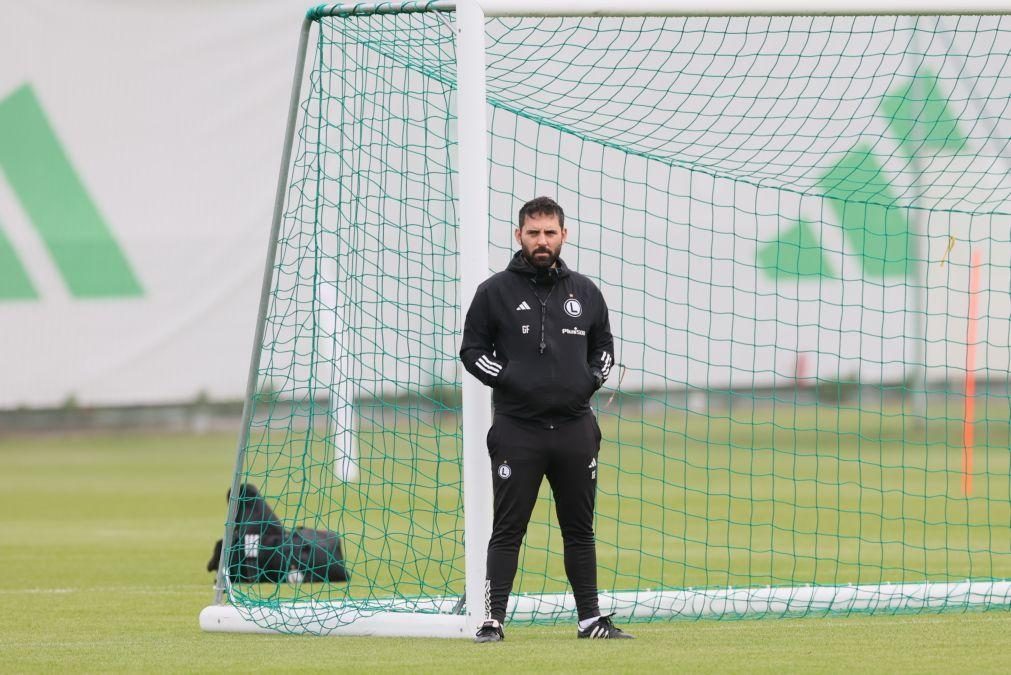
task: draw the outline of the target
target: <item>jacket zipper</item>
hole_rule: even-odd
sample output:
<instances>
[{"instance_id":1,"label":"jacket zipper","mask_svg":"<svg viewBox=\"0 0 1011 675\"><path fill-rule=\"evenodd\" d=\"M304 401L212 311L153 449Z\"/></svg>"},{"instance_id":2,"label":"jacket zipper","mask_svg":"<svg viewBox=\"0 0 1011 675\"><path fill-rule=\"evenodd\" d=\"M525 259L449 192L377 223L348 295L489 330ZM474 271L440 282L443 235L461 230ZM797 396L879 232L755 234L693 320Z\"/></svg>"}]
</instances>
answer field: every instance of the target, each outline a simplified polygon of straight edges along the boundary
<instances>
[{"instance_id":1,"label":"jacket zipper","mask_svg":"<svg viewBox=\"0 0 1011 675\"><path fill-rule=\"evenodd\" d=\"M545 352L546 346L546 309L548 300L549 300L557 282L551 286L543 301L537 291L536 286L534 286L534 294L541 306L541 321L540 332L539 353L541 356ZM534 283L531 279L531 283L534 284Z\"/></svg>"}]
</instances>

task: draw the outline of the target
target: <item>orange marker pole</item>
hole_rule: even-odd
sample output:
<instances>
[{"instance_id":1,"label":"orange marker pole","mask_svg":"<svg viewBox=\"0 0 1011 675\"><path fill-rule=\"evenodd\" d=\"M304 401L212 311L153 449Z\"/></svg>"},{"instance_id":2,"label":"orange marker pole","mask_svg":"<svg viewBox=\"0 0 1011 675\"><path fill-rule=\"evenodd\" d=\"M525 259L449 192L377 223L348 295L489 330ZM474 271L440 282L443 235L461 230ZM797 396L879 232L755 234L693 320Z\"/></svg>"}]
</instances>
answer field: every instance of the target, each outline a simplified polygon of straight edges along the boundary
<instances>
[{"instance_id":1,"label":"orange marker pole","mask_svg":"<svg viewBox=\"0 0 1011 675\"><path fill-rule=\"evenodd\" d=\"M975 414L975 367L979 282L979 269L981 261L981 253L978 249L972 252L970 272L966 344L966 359L964 395L963 449L962 458L962 488L963 496L970 496L972 489L973 455Z\"/></svg>"}]
</instances>

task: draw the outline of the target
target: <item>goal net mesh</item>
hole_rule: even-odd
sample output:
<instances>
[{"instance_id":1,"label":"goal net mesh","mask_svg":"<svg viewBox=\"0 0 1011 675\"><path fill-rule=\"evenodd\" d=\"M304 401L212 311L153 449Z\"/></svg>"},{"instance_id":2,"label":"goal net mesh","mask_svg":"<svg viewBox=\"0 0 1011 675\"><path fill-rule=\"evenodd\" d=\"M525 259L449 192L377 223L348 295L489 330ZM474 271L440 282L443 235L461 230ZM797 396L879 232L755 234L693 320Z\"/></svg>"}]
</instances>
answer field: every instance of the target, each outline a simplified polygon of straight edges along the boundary
<instances>
[{"instance_id":1,"label":"goal net mesh","mask_svg":"<svg viewBox=\"0 0 1011 675\"><path fill-rule=\"evenodd\" d=\"M625 617L743 616L754 604L658 604L657 592L726 593L726 589L829 589L831 595L760 606L759 615L1008 606L1007 591L952 592L961 582L997 582L1011 575L1011 481L1008 376L1011 329L1009 118L1011 23L1002 17L566 18L488 19L487 27L490 273L503 269L512 253L516 211L526 199L548 194L564 207L570 236L561 257L599 285L610 307L618 367L592 402L603 429L596 520L600 588ZM295 575L280 584L230 584L231 602L250 611L294 604L312 608L323 630L372 611L459 612L464 588L462 507L460 319L455 45L452 13L424 12L319 17L305 82L240 483L256 484L289 529L302 526L339 532L349 583L312 583ZM527 533L515 585L514 620L570 620L573 615L550 494L545 484ZM843 588L859 588L882 601L861 605L833 601ZM296 630L303 618L262 619L278 630ZM930 602L908 603L904 587L928 594Z\"/></svg>"}]
</instances>

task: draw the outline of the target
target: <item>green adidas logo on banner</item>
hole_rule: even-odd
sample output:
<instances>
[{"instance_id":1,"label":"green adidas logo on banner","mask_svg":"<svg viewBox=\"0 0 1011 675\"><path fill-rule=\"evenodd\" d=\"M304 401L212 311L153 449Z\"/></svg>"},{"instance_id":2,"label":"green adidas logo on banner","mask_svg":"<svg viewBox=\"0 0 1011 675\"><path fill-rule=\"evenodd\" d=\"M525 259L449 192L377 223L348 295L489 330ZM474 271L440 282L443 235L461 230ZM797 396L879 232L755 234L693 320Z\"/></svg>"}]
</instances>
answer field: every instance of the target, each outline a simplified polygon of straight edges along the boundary
<instances>
[{"instance_id":1,"label":"green adidas logo on banner","mask_svg":"<svg viewBox=\"0 0 1011 675\"><path fill-rule=\"evenodd\" d=\"M909 234L908 212L902 205L884 170L883 164L869 145L858 143L823 175L817 185L842 232L847 247L858 255L865 275L876 278L901 278L909 275L912 239ZM919 72L906 85L893 90L882 98L878 111L887 121L889 130L904 155L910 158L923 151L956 153L963 149L967 140L958 127L958 123L940 89L937 78L933 73ZM826 259L814 224L795 220L776 240L759 247L756 264L771 278L837 278L838 274Z\"/></svg>"},{"instance_id":2,"label":"green adidas logo on banner","mask_svg":"<svg viewBox=\"0 0 1011 675\"><path fill-rule=\"evenodd\" d=\"M0 100L0 168L52 259L71 295L80 299L142 296L143 291L126 258L70 162L31 87L25 85ZM0 224L0 301L35 299L39 296L22 262Z\"/></svg>"}]
</instances>

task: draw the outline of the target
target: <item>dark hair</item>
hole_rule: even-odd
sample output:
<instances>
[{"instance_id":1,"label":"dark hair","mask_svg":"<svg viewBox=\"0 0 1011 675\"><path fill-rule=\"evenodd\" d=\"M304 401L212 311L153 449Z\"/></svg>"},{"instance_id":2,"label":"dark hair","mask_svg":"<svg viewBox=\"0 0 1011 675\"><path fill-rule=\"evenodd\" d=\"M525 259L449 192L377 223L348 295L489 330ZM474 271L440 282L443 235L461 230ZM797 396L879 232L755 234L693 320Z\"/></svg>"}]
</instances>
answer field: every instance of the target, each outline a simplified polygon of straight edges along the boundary
<instances>
[{"instance_id":1,"label":"dark hair","mask_svg":"<svg viewBox=\"0 0 1011 675\"><path fill-rule=\"evenodd\" d=\"M518 219L518 229L522 230L525 220L529 216L556 216L559 222L559 226L563 228L565 220L563 211L559 204L549 197L541 196L533 199L525 203L520 209Z\"/></svg>"}]
</instances>

